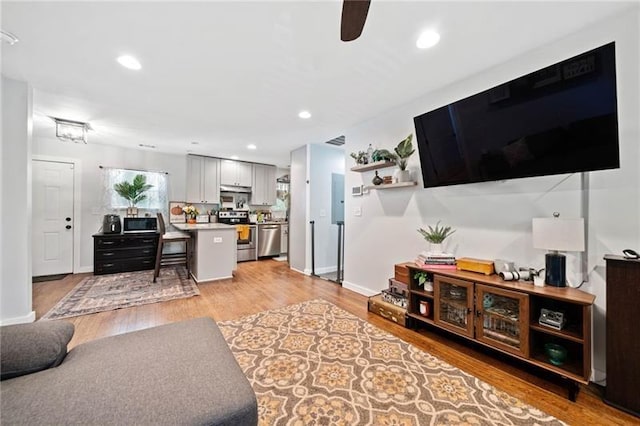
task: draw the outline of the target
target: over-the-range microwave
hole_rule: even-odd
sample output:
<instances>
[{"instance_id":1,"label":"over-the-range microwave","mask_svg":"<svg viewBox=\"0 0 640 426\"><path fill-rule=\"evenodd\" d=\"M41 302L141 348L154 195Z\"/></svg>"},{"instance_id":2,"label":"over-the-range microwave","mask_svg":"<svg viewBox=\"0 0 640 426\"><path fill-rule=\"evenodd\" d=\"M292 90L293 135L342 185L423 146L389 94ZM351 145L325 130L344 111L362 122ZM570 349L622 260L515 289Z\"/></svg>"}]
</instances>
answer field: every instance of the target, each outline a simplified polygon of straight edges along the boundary
<instances>
[{"instance_id":1,"label":"over-the-range microwave","mask_svg":"<svg viewBox=\"0 0 640 426\"><path fill-rule=\"evenodd\" d=\"M157 218L151 217L125 217L123 221L123 233L152 233L157 232Z\"/></svg>"}]
</instances>

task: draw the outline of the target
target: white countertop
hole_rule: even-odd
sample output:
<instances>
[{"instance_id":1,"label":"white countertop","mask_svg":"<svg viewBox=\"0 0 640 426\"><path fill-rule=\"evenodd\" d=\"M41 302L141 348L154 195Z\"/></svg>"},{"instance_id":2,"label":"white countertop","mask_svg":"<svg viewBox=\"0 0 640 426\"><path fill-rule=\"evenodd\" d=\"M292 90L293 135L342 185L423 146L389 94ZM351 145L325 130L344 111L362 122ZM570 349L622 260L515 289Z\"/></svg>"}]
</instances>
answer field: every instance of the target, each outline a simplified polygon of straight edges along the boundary
<instances>
[{"instance_id":1,"label":"white countertop","mask_svg":"<svg viewBox=\"0 0 640 426\"><path fill-rule=\"evenodd\" d=\"M174 222L173 226L178 229L184 231L193 231L224 230L224 231L231 230L235 231L237 226L233 225L229 225L220 223L201 223L195 224L181 223L175 224Z\"/></svg>"}]
</instances>

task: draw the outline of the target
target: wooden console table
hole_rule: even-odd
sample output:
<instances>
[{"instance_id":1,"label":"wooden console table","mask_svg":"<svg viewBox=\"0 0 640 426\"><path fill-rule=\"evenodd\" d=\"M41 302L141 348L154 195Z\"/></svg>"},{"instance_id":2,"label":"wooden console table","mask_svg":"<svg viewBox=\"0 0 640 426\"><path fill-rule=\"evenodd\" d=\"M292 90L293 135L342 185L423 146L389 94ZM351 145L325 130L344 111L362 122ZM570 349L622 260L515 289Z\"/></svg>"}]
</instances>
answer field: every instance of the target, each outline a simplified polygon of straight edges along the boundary
<instances>
[{"instance_id":1,"label":"wooden console table","mask_svg":"<svg viewBox=\"0 0 640 426\"><path fill-rule=\"evenodd\" d=\"M588 384L591 373L591 312L595 296L577 289L546 286L537 288L531 282L505 281L496 275L488 276L476 273L456 270L427 269L409 265L410 276L407 326L411 328L424 324L440 328L559 375L568 380L568 398L575 402L580 383ZM542 309L563 313L566 323L556 328L538 323ZM565 349L567 354L565 361L551 361L545 349L546 344L556 344ZM413 274L418 271L424 271L431 275L434 285L434 291L430 292L419 286ZM427 316L420 315L420 302L432 304Z\"/></svg>"}]
</instances>

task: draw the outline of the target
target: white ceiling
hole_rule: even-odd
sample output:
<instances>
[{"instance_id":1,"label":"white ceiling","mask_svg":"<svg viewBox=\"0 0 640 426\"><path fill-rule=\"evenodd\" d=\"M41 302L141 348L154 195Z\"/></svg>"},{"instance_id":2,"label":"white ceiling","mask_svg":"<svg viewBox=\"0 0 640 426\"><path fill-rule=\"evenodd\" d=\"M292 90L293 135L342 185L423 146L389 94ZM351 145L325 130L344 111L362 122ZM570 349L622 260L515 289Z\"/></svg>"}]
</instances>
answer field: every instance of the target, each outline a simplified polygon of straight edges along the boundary
<instances>
[{"instance_id":1,"label":"white ceiling","mask_svg":"<svg viewBox=\"0 0 640 426\"><path fill-rule=\"evenodd\" d=\"M635 2L396 2L373 0L362 36L351 44L339 41L340 1L254 2L234 1L218 2L2 2L2 28L16 34L21 41L14 46L2 45L2 74L31 83L34 88L34 135L50 137L55 131L50 116L90 122L95 131L90 133L90 142L138 148L139 143L156 145L156 151L186 154L187 150L202 154L287 165L290 151L306 143L322 143L343 133L347 128L439 87L461 79L631 7ZM424 52L414 47L418 33L429 27L441 33L441 43ZM125 70L114 59L121 54L133 54L142 64L142 71ZM314 115L310 120L299 120L297 113L306 108ZM257 144L257 151L247 151L246 144Z\"/></svg>"}]
</instances>

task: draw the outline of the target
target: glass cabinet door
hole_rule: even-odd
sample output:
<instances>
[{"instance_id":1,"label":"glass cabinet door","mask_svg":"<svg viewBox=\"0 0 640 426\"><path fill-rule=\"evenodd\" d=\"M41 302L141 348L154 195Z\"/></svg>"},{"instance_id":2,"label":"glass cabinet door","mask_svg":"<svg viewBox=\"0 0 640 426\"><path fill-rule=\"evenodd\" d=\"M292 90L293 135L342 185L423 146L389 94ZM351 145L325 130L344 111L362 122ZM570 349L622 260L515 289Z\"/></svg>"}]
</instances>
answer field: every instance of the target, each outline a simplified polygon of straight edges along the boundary
<instances>
[{"instance_id":1,"label":"glass cabinet door","mask_svg":"<svg viewBox=\"0 0 640 426\"><path fill-rule=\"evenodd\" d=\"M473 283L443 276L436 276L434 280L434 288L435 322L439 325L452 331L466 336L473 337L473 318L472 311L474 296L473 287Z\"/></svg>"},{"instance_id":2,"label":"glass cabinet door","mask_svg":"<svg viewBox=\"0 0 640 426\"><path fill-rule=\"evenodd\" d=\"M529 319L528 306L528 295L521 293L500 289L494 287L476 284L476 338L480 341L517 355L528 356L528 323Z\"/></svg>"}]
</instances>

